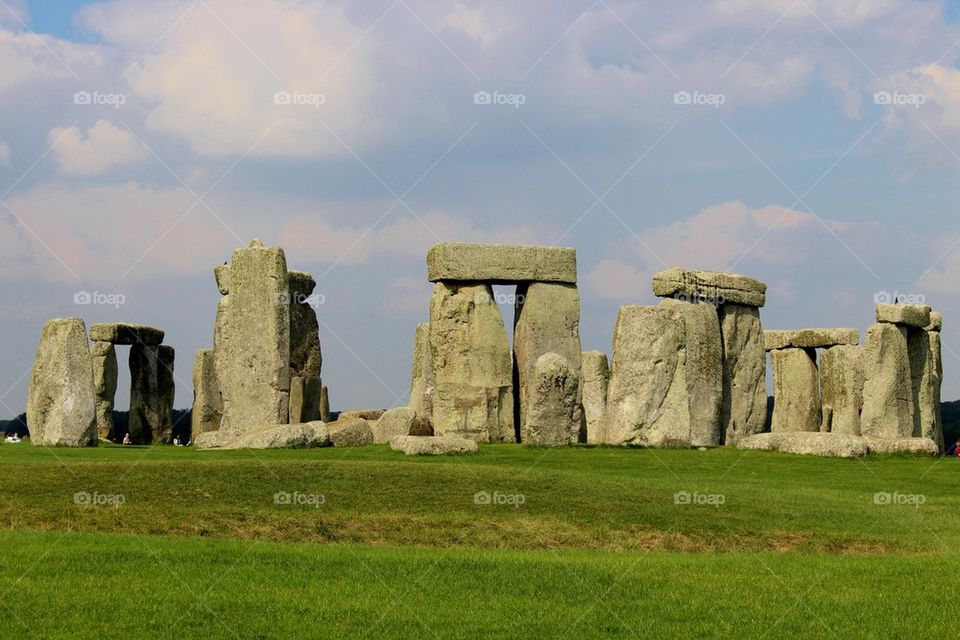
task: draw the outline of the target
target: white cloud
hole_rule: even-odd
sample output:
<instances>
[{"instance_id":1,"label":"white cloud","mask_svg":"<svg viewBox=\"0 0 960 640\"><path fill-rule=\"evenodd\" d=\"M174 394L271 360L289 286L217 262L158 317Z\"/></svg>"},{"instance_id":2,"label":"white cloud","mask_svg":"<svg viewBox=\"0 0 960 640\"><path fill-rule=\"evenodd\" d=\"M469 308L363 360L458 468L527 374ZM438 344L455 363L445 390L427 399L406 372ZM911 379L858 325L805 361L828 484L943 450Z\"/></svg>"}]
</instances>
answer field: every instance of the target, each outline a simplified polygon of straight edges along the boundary
<instances>
[{"instance_id":1,"label":"white cloud","mask_svg":"<svg viewBox=\"0 0 960 640\"><path fill-rule=\"evenodd\" d=\"M54 128L48 135L48 141L51 146L61 170L67 174L81 176L91 176L101 174L113 168L134 164L147 158L148 151L130 132L116 127L106 120L100 120L84 134L78 127L64 128Z\"/></svg>"}]
</instances>

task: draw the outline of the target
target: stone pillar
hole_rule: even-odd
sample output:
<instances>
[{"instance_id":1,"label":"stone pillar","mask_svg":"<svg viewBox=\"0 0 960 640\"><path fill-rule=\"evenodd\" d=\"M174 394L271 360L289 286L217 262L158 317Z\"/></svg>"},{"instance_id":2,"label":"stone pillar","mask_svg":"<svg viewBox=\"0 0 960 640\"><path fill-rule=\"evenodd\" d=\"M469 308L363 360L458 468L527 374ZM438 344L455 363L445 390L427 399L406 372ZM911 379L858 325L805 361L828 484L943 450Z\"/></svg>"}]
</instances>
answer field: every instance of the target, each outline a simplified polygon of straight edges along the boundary
<instances>
[{"instance_id":1,"label":"stone pillar","mask_svg":"<svg viewBox=\"0 0 960 640\"><path fill-rule=\"evenodd\" d=\"M860 416L863 405L864 374L863 369L862 350L859 346L847 345L839 345L822 350L820 358L820 370L822 409L821 431L851 435L861 435Z\"/></svg>"},{"instance_id":2,"label":"stone pillar","mask_svg":"<svg viewBox=\"0 0 960 640\"><path fill-rule=\"evenodd\" d=\"M864 376L864 403L861 418L861 432L863 436L883 438L896 438L911 437L915 429L913 391L906 328L895 324L881 322L871 326L868 330L863 351Z\"/></svg>"},{"instance_id":3,"label":"stone pillar","mask_svg":"<svg viewBox=\"0 0 960 640\"><path fill-rule=\"evenodd\" d=\"M175 380L174 376L175 350L172 346L160 345L158 349L158 406L160 413L157 428L153 433L153 444L161 443L166 444L172 443L173 437L173 413L175 401Z\"/></svg>"},{"instance_id":4,"label":"stone pillar","mask_svg":"<svg viewBox=\"0 0 960 640\"><path fill-rule=\"evenodd\" d=\"M771 432L820 432L822 418L822 409L820 393L820 384L817 366L815 349L788 348L771 351L775 402Z\"/></svg>"},{"instance_id":5,"label":"stone pillar","mask_svg":"<svg viewBox=\"0 0 960 640\"><path fill-rule=\"evenodd\" d=\"M286 423L289 417L290 361L290 300L287 269L283 250L277 247L265 247L255 239L248 248L238 249L234 252L229 270L228 294L220 303L215 350L215 362L223 405L221 430L232 431L254 430L265 426Z\"/></svg>"},{"instance_id":6,"label":"stone pillar","mask_svg":"<svg viewBox=\"0 0 960 640\"><path fill-rule=\"evenodd\" d=\"M765 426L767 409L765 344L759 308L740 304L726 303L720 307L720 320L723 345L723 399L721 415L721 422L724 433L724 441L728 444L735 444L739 438L763 432Z\"/></svg>"},{"instance_id":7,"label":"stone pillar","mask_svg":"<svg viewBox=\"0 0 960 640\"><path fill-rule=\"evenodd\" d=\"M560 447L576 443L579 435L581 418L578 399L580 384L579 370L575 370L563 356L550 352L539 357L535 365L532 379L526 379L529 386L527 397L528 406L521 433L521 441L525 444L537 446Z\"/></svg>"},{"instance_id":8,"label":"stone pillar","mask_svg":"<svg viewBox=\"0 0 960 640\"><path fill-rule=\"evenodd\" d=\"M942 364L940 332L925 329L909 328L908 333L908 350L911 370L912 396L915 408L913 436L928 438L936 442L941 452L944 446L941 413L941 401L940 394L942 382Z\"/></svg>"},{"instance_id":9,"label":"stone pillar","mask_svg":"<svg viewBox=\"0 0 960 640\"><path fill-rule=\"evenodd\" d=\"M417 325L415 333L409 407L413 410L420 421L431 422L434 388L435 386L430 349L430 323L422 323Z\"/></svg>"},{"instance_id":10,"label":"stone pillar","mask_svg":"<svg viewBox=\"0 0 960 640\"><path fill-rule=\"evenodd\" d=\"M330 422L331 418L328 387L325 385L321 385L320 408L320 420L324 422Z\"/></svg>"},{"instance_id":11,"label":"stone pillar","mask_svg":"<svg viewBox=\"0 0 960 640\"><path fill-rule=\"evenodd\" d=\"M614 332L612 361L605 416L607 442L614 444L634 444L652 446L689 446L691 439L690 415L687 397L686 364L686 330L684 315L667 307L649 307L629 305L620 309Z\"/></svg>"},{"instance_id":12,"label":"stone pillar","mask_svg":"<svg viewBox=\"0 0 960 640\"><path fill-rule=\"evenodd\" d=\"M518 286L516 291L514 337L514 386L518 389L519 405L515 414L521 434L526 430L525 424L529 407L527 397L540 382L535 376L535 368L540 357L548 353L555 353L565 359L574 376L578 379L581 365L581 344L579 331L580 317L580 299L577 286L572 284L535 282ZM581 418L578 400L576 419L579 425Z\"/></svg>"},{"instance_id":13,"label":"stone pillar","mask_svg":"<svg viewBox=\"0 0 960 640\"><path fill-rule=\"evenodd\" d=\"M196 353L193 372L194 401L191 418L191 432L194 441L200 433L219 430L222 413L222 406L219 388L215 374L213 349L199 349Z\"/></svg>"},{"instance_id":14,"label":"stone pillar","mask_svg":"<svg viewBox=\"0 0 960 640\"><path fill-rule=\"evenodd\" d=\"M288 280L290 291L290 364L291 376L300 376L306 378L312 378L321 376L322 357L317 318L312 295L316 282L312 275L301 271L289 271Z\"/></svg>"},{"instance_id":15,"label":"stone pillar","mask_svg":"<svg viewBox=\"0 0 960 640\"><path fill-rule=\"evenodd\" d=\"M42 446L93 446L97 444L96 405L92 362L85 325L80 318L50 319L43 327L30 378L27 401L27 423L32 444Z\"/></svg>"},{"instance_id":16,"label":"stone pillar","mask_svg":"<svg viewBox=\"0 0 960 640\"><path fill-rule=\"evenodd\" d=\"M432 414L435 435L457 436L484 442L515 441L512 376L512 358L501 313L495 302L491 285L475 283L440 282L435 285L430 308L430 345L435 384Z\"/></svg>"},{"instance_id":17,"label":"stone pillar","mask_svg":"<svg viewBox=\"0 0 960 640\"><path fill-rule=\"evenodd\" d=\"M721 416L723 393L723 348L717 306L706 302L694 303L672 299L663 299L660 304L682 314L685 320L686 379L687 385L692 446L716 446L722 443Z\"/></svg>"},{"instance_id":18,"label":"stone pillar","mask_svg":"<svg viewBox=\"0 0 960 640\"><path fill-rule=\"evenodd\" d=\"M91 349L91 355L93 368L94 386L96 397L96 418L98 438L102 440L112 440L114 436L113 412L118 375L118 364L115 347L112 343L99 341L94 343Z\"/></svg>"},{"instance_id":19,"label":"stone pillar","mask_svg":"<svg viewBox=\"0 0 960 640\"><path fill-rule=\"evenodd\" d=\"M130 348L129 365L131 384L129 418L129 437L134 444L151 444L160 437L162 421L165 411L161 404L159 385L159 346L134 344Z\"/></svg>"},{"instance_id":20,"label":"stone pillar","mask_svg":"<svg viewBox=\"0 0 960 640\"><path fill-rule=\"evenodd\" d=\"M306 377L295 376L291 379L290 402L290 412L289 423L298 424L316 421L321 419L321 396L322 382L319 376Z\"/></svg>"},{"instance_id":21,"label":"stone pillar","mask_svg":"<svg viewBox=\"0 0 960 640\"><path fill-rule=\"evenodd\" d=\"M598 351L591 351L582 353L581 366L582 405L586 427L586 442L593 444L605 443L604 418L609 378L609 368L606 354Z\"/></svg>"}]
</instances>

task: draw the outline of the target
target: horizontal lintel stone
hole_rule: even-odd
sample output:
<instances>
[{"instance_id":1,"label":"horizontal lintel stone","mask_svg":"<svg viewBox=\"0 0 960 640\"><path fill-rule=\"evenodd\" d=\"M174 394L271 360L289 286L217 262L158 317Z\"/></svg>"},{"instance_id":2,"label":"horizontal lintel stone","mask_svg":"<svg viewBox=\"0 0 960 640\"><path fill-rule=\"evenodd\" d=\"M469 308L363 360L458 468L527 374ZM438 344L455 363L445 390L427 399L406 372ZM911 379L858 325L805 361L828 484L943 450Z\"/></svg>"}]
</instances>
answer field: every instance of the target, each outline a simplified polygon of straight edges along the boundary
<instances>
[{"instance_id":1,"label":"horizontal lintel stone","mask_svg":"<svg viewBox=\"0 0 960 640\"><path fill-rule=\"evenodd\" d=\"M859 330L854 328L827 329L821 328L810 328L812 329L789 330L768 330L764 332L765 340L765 347L767 351L777 350L789 348L800 348L804 349L819 348L827 348L844 345L858 345L860 340Z\"/></svg>"},{"instance_id":2,"label":"horizontal lintel stone","mask_svg":"<svg viewBox=\"0 0 960 640\"><path fill-rule=\"evenodd\" d=\"M162 343L165 335L163 330L149 326L125 323L99 323L91 325L90 332L90 339L95 342L107 342L118 345L129 345L140 344L148 346L156 346Z\"/></svg>"},{"instance_id":3,"label":"horizontal lintel stone","mask_svg":"<svg viewBox=\"0 0 960 640\"><path fill-rule=\"evenodd\" d=\"M525 282L551 282L577 284L576 250L572 248L516 245L456 243L441 243L432 246L427 255L428 277L430 282L452 281L502 283Z\"/></svg>"},{"instance_id":4,"label":"horizontal lintel stone","mask_svg":"<svg viewBox=\"0 0 960 640\"><path fill-rule=\"evenodd\" d=\"M764 307L767 284L746 276L708 271L693 271L680 268L673 268L655 274L652 281L653 292L660 297L689 297L693 303L702 300L716 304L731 303L755 307Z\"/></svg>"}]
</instances>

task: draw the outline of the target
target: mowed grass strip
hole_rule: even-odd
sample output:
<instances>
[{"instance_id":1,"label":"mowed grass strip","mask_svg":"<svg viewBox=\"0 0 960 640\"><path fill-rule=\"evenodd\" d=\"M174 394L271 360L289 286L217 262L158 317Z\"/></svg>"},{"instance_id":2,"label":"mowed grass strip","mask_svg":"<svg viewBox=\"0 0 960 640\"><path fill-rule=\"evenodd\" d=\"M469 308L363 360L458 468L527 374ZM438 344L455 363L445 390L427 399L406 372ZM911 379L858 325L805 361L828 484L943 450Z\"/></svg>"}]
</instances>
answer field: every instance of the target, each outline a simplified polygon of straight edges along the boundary
<instances>
[{"instance_id":1,"label":"mowed grass strip","mask_svg":"<svg viewBox=\"0 0 960 640\"><path fill-rule=\"evenodd\" d=\"M8 445L0 447L0 527L7 529L123 533L272 541L517 549L591 549L621 551L759 551L821 553L950 555L960 549L960 500L957 461L888 456L855 461L719 449L707 451L573 447L556 451L510 445L484 446L478 455L439 458L407 457L386 448L219 452L167 447L103 447L92 449L49 449ZM75 504L77 493L124 498L120 506ZM921 498L899 504L875 504L876 493ZM276 504L276 494L293 495L292 504ZM677 493L689 494L692 504L676 504ZM491 504L477 504L476 494L489 495Z\"/></svg>"},{"instance_id":2,"label":"mowed grass strip","mask_svg":"<svg viewBox=\"0 0 960 640\"><path fill-rule=\"evenodd\" d=\"M695 554L404 548L231 541L126 535L1 532L0 581L4 588L0 617L0 636L83 639L116 638L472 638L779 638L891 638L956 636L951 606L960 583L956 558L803 555L764 553Z\"/></svg>"}]
</instances>

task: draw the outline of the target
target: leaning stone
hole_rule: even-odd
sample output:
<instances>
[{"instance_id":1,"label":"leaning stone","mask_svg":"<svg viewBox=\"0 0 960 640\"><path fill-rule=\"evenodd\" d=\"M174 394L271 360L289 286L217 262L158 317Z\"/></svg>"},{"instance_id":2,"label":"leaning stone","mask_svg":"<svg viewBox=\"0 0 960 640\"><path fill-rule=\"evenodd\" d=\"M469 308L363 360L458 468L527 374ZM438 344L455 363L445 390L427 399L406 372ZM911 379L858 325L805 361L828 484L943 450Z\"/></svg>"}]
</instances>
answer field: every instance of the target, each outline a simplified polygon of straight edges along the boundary
<instances>
[{"instance_id":1,"label":"leaning stone","mask_svg":"<svg viewBox=\"0 0 960 640\"><path fill-rule=\"evenodd\" d=\"M655 273L653 280L653 292L660 297L674 297L680 301L710 303L716 305L730 303L755 307L763 307L765 303L766 284L743 275L704 271L690 271L679 267Z\"/></svg>"},{"instance_id":2,"label":"leaning stone","mask_svg":"<svg viewBox=\"0 0 960 640\"><path fill-rule=\"evenodd\" d=\"M781 349L794 348L808 349L813 348L828 348L843 345L858 345L860 340L859 329L802 329L800 330L768 330L764 333L766 351Z\"/></svg>"},{"instance_id":3,"label":"leaning stone","mask_svg":"<svg viewBox=\"0 0 960 640\"><path fill-rule=\"evenodd\" d=\"M933 439L922 437L898 438L880 438L866 437L864 440L871 454L877 453L882 454L923 454L931 456L939 456L941 452L940 446Z\"/></svg>"},{"instance_id":4,"label":"leaning stone","mask_svg":"<svg viewBox=\"0 0 960 640\"><path fill-rule=\"evenodd\" d=\"M372 445L374 442L374 436L372 428L367 420L359 418L345 418L341 418L327 426L329 431L331 443L335 447L358 447Z\"/></svg>"},{"instance_id":5,"label":"leaning stone","mask_svg":"<svg viewBox=\"0 0 960 640\"><path fill-rule=\"evenodd\" d=\"M462 438L435 436L431 437L415 436L397 436L390 441L391 450L401 451L407 455L440 455L476 452L479 448L475 440Z\"/></svg>"},{"instance_id":6,"label":"leaning stone","mask_svg":"<svg viewBox=\"0 0 960 640\"><path fill-rule=\"evenodd\" d=\"M304 377L296 376L291 379L290 404L290 415L289 420L290 424L306 423L320 420L320 410L322 382L320 377Z\"/></svg>"},{"instance_id":7,"label":"leaning stone","mask_svg":"<svg viewBox=\"0 0 960 640\"><path fill-rule=\"evenodd\" d=\"M581 420L578 403L578 393L580 385L579 372L579 365L575 368L561 355L554 353L547 353L538 358L533 374L528 397L529 405L521 433L521 442L528 445L554 447L567 446L578 442Z\"/></svg>"},{"instance_id":8,"label":"leaning stone","mask_svg":"<svg viewBox=\"0 0 960 640\"><path fill-rule=\"evenodd\" d=\"M164 337L164 330L148 326L125 323L100 323L91 325L90 332L90 339L95 342L107 342L117 345L134 345L139 344L151 346L156 346L162 344Z\"/></svg>"},{"instance_id":9,"label":"leaning stone","mask_svg":"<svg viewBox=\"0 0 960 640\"><path fill-rule=\"evenodd\" d=\"M721 423L724 433L724 441L729 444L735 444L739 438L762 432L765 426L767 410L766 377L766 360L763 331L758 308L734 304L725 304L719 309L724 352L723 369L723 401L721 415Z\"/></svg>"},{"instance_id":10,"label":"leaning stone","mask_svg":"<svg viewBox=\"0 0 960 640\"><path fill-rule=\"evenodd\" d=\"M160 412L159 429L154 436L154 443L170 444L173 439L173 414L175 402L175 379L174 375L175 355L175 349L171 346L161 344L158 348L158 407Z\"/></svg>"},{"instance_id":11,"label":"leaning stone","mask_svg":"<svg viewBox=\"0 0 960 640\"><path fill-rule=\"evenodd\" d=\"M685 373L685 321L683 315L669 308L628 305L620 309L614 332L612 365L605 416L607 440L612 444L630 444L661 447L690 445L691 437Z\"/></svg>"},{"instance_id":12,"label":"leaning stone","mask_svg":"<svg viewBox=\"0 0 960 640\"><path fill-rule=\"evenodd\" d=\"M914 423L913 436L931 439L943 450L943 433L941 411L942 363L940 362L941 338L939 333L910 329L908 333L908 350L910 362L913 401L914 405Z\"/></svg>"},{"instance_id":13,"label":"leaning stone","mask_svg":"<svg viewBox=\"0 0 960 640\"><path fill-rule=\"evenodd\" d=\"M198 349L195 356L193 375L194 400L191 416L191 428L192 438L195 442L200 433L219 430L222 411L222 407L219 388L215 374L213 349Z\"/></svg>"},{"instance_id":14,"label":"leaning stone","mask_svg":"<svg viewBox=\"0 0 960 640\"><path fill-rule=\"evenodd\" d=\"M131 346L128 360L131 383L129 418L129 437L134 444L151 444L160 441L163 431L165 411L161 401L159 383L159 347L136 344Z\"/></svg>"},{"instance_id":15,"label":"leaning stone","mask_svg":"<svg viewBox=\"0 0 960 640\"><path fill-rule=\"evenodd\" d=\"M782 432L757 434L741 438L737 443L738 449L773 451L803 455L810 455L826 457L859 458L867 454L868 448L863 439L859 437L845 434L812 432Z\"/></svg>"},{"instance_id":16,"label":"leaning stone","mask_svg":"<svg viewBox=\"0 0 960 640\"><path fill-rule=\"evenodd\" d=\"M310 298L316 283L312 275L301 271L290 271L287 276L290 289L290 362L291 376L316 377L321 376L322 357L317 316Z\"/></svg>"},{"instance_id":17,"label":"leaning stone","mask_svg":"<svg viewBox=\"0 0 960 640\"><path fill-rule=\"evenodd\" d=\"M604 416L609 378L609 368L606 354L598 351L591 351L582 353L581 368L582 403L587 435L586 442L596 444L607 442L604 431Z\"/></svg>"},{"instance_id":18,"label":"leaning stone","mask_svg":"<svg viewBox=\"0 0 960 640\"><path fill-rule=\"evenodd\" d=\"M919 328L923 328L931 324L931 308L925 305L903 304L878 304L876 308L876 321L879 323L890 323Z\"/></svg>"},{"instance_id":19,"label":"leaning stone","mask_svg":"<svg viewBox=\"0 0 960 640\"><path fill-rule=\"evenodd\" d=\"M430 343L435 385L433 400L432 424L435 434L470 438L482 442L515 442L513 394L513 362L501 313L494 299L492 287L487 284L439 283L434 286L430 311Z\"/></svg>"},{"instance_id":20,"label":"leaning stone","mask_svg":"<svg viewBox=\"0 0 960 640\"><path fill-rule=\"evenodd\" d=\"M516 297L514 337L513 343L514 355L515 379L519 387L519 415L521 419L521 435L527 427L526 423L531 406L527 400L542 381L537 378L535 371L539 358L548 353L554 353L564 358L578 381L581 363L580 316L580 298L576 285L547 283L532 283L517 287ZM573 418L579 426L581 421L580 404L577 400Z\"/></svg>"},{"instance_id":21,"label":"leaning stone","mask_svg":"<svg viewBox=\"0 0 960 640\"><path fill-rule=\"evenodd\" d=\"M930 320L930 324L924 328L927 331L940 333L942 331L943 323L943 317L941 313L935 311L931 311Z\"/></svg>"},{"instance_id":22,"label":"leaning stone","mask_svg":"<svg viewBox=\"0 0 960 640\"><path fill-rule=\"evenodd\" d=\"M341 412L338 416L338 420L351 419L357 418L373 422L383 416L386 411L385 409L359 409L357 410L350 410Z\"/></svg>"},{"instance_id":23,"label":"leaning stone","mask_svg":"<svg viewBox=\"0 0 960 640\"><path fill-rule=\"evenodd\" d=\"M94 342L91 351L95 392L96 396L96 418L98 438L102 440L111 440L114 436L113 412L118 378L118 363L114 344L107 342Z\"/></svg>"},{"instance_id":24,"label":"leaning stone","mask_svg":"<svg viewBox=\"0 0 960 640\"><path fill-rule=\"evenodd\" d=\"M822 403L821 431L851 435L861 435L860 416L863 404L864 373L862 359L862 349L858 346L841 345L823 350L820 355L820 384Z\"/></svg>"},{"instance_id":25,"label":"leaning stone","mask_svg":"<svg viewBox=\"0 0 960 640\"><path fill-rule=\"evenodd\" d=\"M96 399L94 387L93 366L84 324L81 318L51 319L43 327L31 374L27 400L27 423L32 444L44 446L93 446L97 444Z\"/></svg>"},{"instance_id":26,"label":"leaning stone","mask_svg":"<svg viewBox=\"0 0 960 640\"><path fill-rule=\"evenodd\" d=\"M411 376L410 399L409 407L414 410L417 416L429 423L431 419L434 390L434 380L430 350L429 323L422 323L417 325L414 342L413 362Z\"/></svg>"},{"instance_id":27,"label":"leaning stone","mask_svg":"<svg viewBox=\"0 0 960 640\"><path fill-rule=\"evenodd\" d=\"M819 381L815 350L790 348L772 351L772 358L774 393L774 407L771 430L776 433L787 432L820 432L822 417L822 410Z\"/></svg>"},{"instance_id":28,"label":"leaning stone","mask_svg":"<svg viewBox=\"0 0 960 640\"><path fill-rule=\"evenodd\" d=\"M576 250L571 248L513 245L455 243L440 243L430 248L427 258L429 282L447 281L486 282L493 284L524 282L558 282L572 284L577 282Z\"/></svg>"},{"instance_id":29,"label":"leaning stone","mask_svg":"<svg viewBox=\"0 0 960 640\"><path fill-rule=\"evenodd\" d=\"M906 327L894 324L876 323L869 328L863 349L864 380L864 403L861 418L861 433L865 436L884 438L909 437L913 435L915 424L912 384Z\"/></svg>"},{"instance_id":30,"label":"leaning stone","mask_svg":"<svg viewBox=\"0 0 960 640\"><path fill-rule=\"evenodd\" d=\"M723 349L718 312L714 305L705 303L690 303L665 298L660 304L682 314L685 320L685 376L687 387L691 434L691 446L716 446L722 443L721 417L723 389Z\"/></svg>"},{"instance_id":31,"label":"leaning stone","mask_svg":"<svg viewBox=\"0 0 960 640\"><path fill-rule=\"evenodd\" d=\"M386 411L372 426L374 437L374 444L381 444L389 442L395 437L410 435L416 418L416 413L408 407L398 407Z\"/></svg>"}]
</instances>

